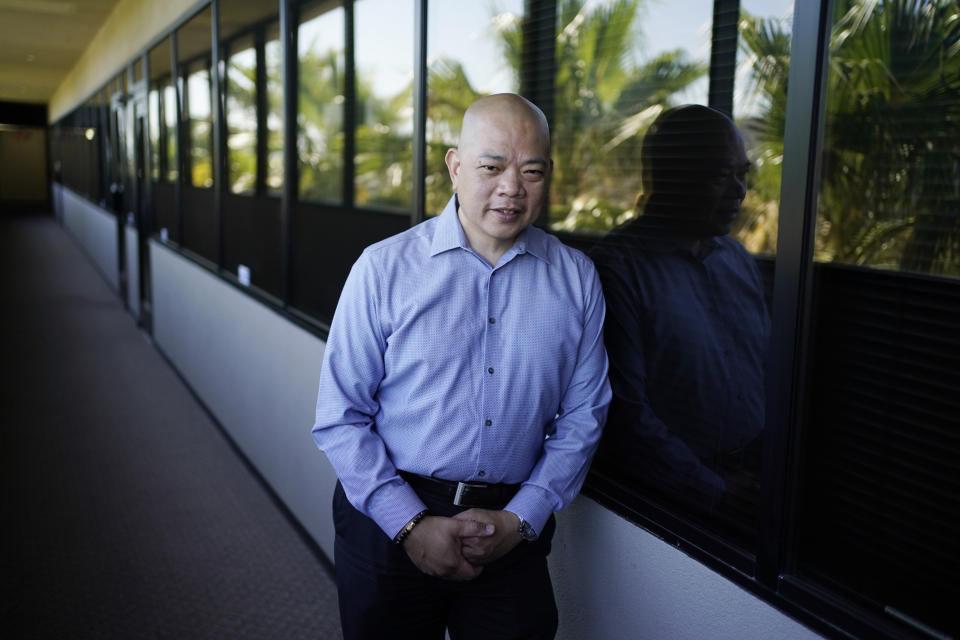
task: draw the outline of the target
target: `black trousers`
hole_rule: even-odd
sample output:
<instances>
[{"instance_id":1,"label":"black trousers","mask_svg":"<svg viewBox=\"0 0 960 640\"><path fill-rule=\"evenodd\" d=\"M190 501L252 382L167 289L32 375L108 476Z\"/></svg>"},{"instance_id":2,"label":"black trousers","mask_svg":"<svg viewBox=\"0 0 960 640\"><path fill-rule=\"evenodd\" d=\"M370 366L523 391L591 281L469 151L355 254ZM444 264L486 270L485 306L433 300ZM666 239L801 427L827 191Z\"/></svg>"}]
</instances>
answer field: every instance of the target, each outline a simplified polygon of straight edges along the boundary
<instances>
[{"instance_id":1,"label":"black trousers","mask_svg":"<svg viewBox=\"0 0 960 640\"><path fill-rule=\"evenodd\" d=\"M448 581L426 575L414 566L401 546L396 544L370 519L350 505L338 481L333 500L335 531L335 560L341 620L345 640L401 639L442 640L446 628L452 640L552 639L557 631L557 611L546 561L556 523L551 517L537 541L522 543L504 557L486 566L478 578L465 582ZM451 516L465 509L425 494L421 496L433 515Z\"/></svg>"}]
</instances>

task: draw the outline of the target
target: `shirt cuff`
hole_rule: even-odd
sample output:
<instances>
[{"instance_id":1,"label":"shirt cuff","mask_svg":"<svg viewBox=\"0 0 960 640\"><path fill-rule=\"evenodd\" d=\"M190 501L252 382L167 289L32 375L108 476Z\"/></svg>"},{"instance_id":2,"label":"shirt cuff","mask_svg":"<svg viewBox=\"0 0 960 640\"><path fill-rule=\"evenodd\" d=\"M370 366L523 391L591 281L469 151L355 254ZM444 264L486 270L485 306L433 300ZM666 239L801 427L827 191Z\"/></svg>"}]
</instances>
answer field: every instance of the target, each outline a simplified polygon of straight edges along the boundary
<instances>
[{"instance_id":1,"label":"shirt cuff","mask_svg":"<svg viewBox=\"0 0 960 640\"><path fill-rule=\"evenodd\" d=\"M541 533L547 521L554 511L552 503L546 492L534 485L524 484L517 493L503 509L519 516L533 528L537 535Z\"/></svg>"},{"instance_id":2,"label":"shirt cuff","mask_svg":"<svg viewBox=\"0 0 960 640\"><path fill-rule=\"evenodd\" d=\"M402 528L419 513L427 508L423 502L408 483L403 481L379 488L372 498L370 516L391 540L395 538Z\"/></svg>"}]
</instances>

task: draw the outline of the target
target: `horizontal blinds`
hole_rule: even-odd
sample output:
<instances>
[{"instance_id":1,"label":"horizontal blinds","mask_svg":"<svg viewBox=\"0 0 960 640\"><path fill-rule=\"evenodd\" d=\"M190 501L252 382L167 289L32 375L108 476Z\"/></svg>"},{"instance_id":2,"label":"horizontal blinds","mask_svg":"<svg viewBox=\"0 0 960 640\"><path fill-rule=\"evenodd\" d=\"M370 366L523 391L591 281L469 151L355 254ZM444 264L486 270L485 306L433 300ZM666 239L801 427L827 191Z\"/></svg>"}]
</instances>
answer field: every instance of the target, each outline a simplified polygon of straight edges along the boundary
<instances>
[{"instance_id":1,"label":"horizontal blinds","mask_svg":"<svg viewBox=\"0 0 960 640\"><path fill-rule=\"evenodd\" d=\"M954 620L960 553L960 384L960 280L824 265L816 266L813 365L811 369L805 457L805 492L800 521L800 563L804 571L882 609L889 607L943 630Z\"/></svg>"}]
</instances>

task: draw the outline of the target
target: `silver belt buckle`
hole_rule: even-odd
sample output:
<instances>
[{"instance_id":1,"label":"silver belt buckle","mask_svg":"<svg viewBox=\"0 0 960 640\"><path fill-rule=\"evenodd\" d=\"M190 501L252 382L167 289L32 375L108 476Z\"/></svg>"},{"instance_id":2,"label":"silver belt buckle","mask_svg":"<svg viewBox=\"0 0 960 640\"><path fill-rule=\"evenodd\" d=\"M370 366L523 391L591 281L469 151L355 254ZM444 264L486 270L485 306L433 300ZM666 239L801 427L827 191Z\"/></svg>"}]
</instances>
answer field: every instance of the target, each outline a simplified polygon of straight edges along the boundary
<instances>
[{"instance_id":1,"label":"silver belt buckle","mask_svg":"<svg viewBox=\"0 0 960 640\"><path fill-rule=\"evenodd\" d=\"M464 496L464 492L472 488L482 488L486 485L482 484L463 482L458 482L456 492L452 503L456 506L472 506L468 503L464 504L460 501Z\"/></svg>"}]
</instances>

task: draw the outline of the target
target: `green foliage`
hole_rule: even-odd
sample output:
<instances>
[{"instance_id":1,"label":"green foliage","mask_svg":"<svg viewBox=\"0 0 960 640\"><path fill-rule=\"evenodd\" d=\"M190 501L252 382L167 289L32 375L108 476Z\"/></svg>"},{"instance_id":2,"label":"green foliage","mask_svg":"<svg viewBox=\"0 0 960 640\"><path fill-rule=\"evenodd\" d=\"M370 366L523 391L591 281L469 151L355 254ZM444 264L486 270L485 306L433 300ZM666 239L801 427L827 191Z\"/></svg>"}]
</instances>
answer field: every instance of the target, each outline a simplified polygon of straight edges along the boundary
<instances>
[{"instance_id":1,"label":"green foliage","mask_svg":"<svg viewBox=\"0 0 960 640\"><path fill-rule=\"evenodd\" d=\"M307 200L340 200L342 193L342 182L344 139L343 125L344 97L344 52L332 49L321 51L311 48L301 54L299 60L298 146L299 172L299 193L301 198Z\"/></svg>"},{"instance_id":2,"label":"green foliage","mask_svg":"<svg viewBox=\"0 0 960 640\"><path fill-rule=\"evenodd\" d=\"M451 185L444 159L448 149L456 146L463 114L472 102L483 95L472 88L463 66L459 62L445 58L439 58L428 69L428 88L426 169L425 184L425 206L427 215L439 214L451 196Z\"/></svg>"},{"instance_id":3,"label":"green foliage","mask_svg":"<svg viewBox=\"0 0 960 640\"><path fill-rule=\"evenodd\" d=\"M228 185L233 193L252 193L256 190L257 150L257 114L256 73L255 58L251 56L232 56L229 61L227 71L226 104Z\"/></svg>"},{"instance_id":4,"label":"green foliage","mask_svg":"<svg viewBox=\"0 0 960 640\"><path fill-rule=\"evenodd\" d=\"M560 20L556 45L557 76L553 131L555 170L552 184L551 221L553 228L590 233L603 233L632 216L636 198L641 190L640 150L644 133L649 125L670 102L671 97L707 73L706 65L689 61L682 50L665 52L643 64L637 64L630 55L636 40L642 36L635 24L640 6L639 0L621 0L594 6L581 0L563 0L559 9Z\"/></svg>"},{"instance_id":5,"label":"green foliage","mask_svg":"<svg viewBox=\"0 0 960 640\"><path fill-rule=\"evenodd\" d=\"M956 193L960 178L960 33L960 6L956 0L844 0L837 2L831 35L824 143L815 253L818 260L960 275L960 199ZM782 157L789 38L772 23L748 19L741 24L742 44L756 62L756 91L766 100L763 115L750 123L768 158ZM775 185L766 175L757 187L767 190Z\"/></svg>"},{"instance_id":6,"label":"green foliage","mask_svg":"<svg viewBox=\"0 0 960 640\"><path fill-rule=\"evenodd\" d=\"M830 66L819 229L821 258L919 271L960 275L960 198L957 194L960 156L960 44L960 4L955 0L849 0L838 3L831 41Z\"/></svg>"}]
</instances>

